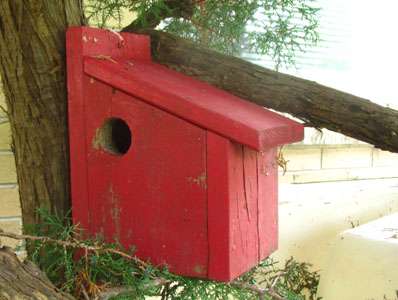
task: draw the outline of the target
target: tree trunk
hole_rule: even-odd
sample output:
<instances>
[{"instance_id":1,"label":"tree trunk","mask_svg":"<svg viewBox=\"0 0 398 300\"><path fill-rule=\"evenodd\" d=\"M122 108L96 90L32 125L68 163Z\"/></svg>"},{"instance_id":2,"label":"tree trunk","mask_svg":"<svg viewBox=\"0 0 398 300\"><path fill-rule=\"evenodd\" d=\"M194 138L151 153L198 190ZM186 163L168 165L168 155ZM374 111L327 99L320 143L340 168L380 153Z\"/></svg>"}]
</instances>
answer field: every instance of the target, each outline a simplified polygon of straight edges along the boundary
<instances>
[{"instance_id":1,"label":"tree trunk","mask_svg":"<svg viewBox=\"0 0 398 300\"><path fill-rule=\"evenodd\" d=\"M10 247L0 247L0 299L5 300L12 300L16 299L21 300L43 300L50 299L71 300L75 299L69 294L60 291L50 282L46 276L36 265L29 261L21 263Z\"/></svg>"},{"instance_id":2,"label":"tree trunk","mask_svg":"<svg viewBox=\"0 0 398 300\"><path fill-rule=\"evenodd\" d=\"M67 26L82 25L82 12L79 0L1 0L0 5L0 72L7 103L13 138L13 147L16 163L23 220L24 224L33 224L39 222L39 216L34 210L38 207L49 207L58 211L68 211L70 207L70 195L68 147L66 84L65 59L65 30Z\"/></svg>"},{"instance_id":3,"label":"tree trunk","mask_svg":"<svg viewBox=\"0 0 398 300\"><path fill-rule=\"evenodd\" d=\"M398 152L398 111L381 106L359 97L346 93L306 80L267 69L234 57L210 50L190 41L168 34L153 30L144 29L137 32L151 35L152 59L157 62L177 71L198 79L259 105L279 111L288 113L304 121L308 127L326 128L369 143L381 149Z\"/></svg>"}]
</instances>

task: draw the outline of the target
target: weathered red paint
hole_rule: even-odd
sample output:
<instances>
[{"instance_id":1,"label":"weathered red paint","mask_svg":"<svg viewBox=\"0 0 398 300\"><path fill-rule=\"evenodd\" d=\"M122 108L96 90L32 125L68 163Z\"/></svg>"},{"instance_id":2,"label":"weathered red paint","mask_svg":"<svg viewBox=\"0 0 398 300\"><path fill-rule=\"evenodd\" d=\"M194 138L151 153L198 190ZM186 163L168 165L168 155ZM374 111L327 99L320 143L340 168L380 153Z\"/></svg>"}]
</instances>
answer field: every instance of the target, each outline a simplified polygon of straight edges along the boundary
<instances>
[{"instance_id":1,"label":"weathered red paint","mask_svg":"<svg viewBox=\"0 0 398 300\"><path fill-rule=\"evenodd\" d=\"M121 33L122 38L110 31L80 27L74 27L67 30L67 54L73 219L92 234L99 233L111 241L116 236L125 247L136 245L138 257L151 260L154 264L168 265L174 273L226 281L233 279L249 269L277 248L277 175L276 146L301 140L304 126L203 83L175 72L150 61L150 46L148 36ZM111 147L112 141L119 141L118 133L128 132L123 137L122 145L131 136L131 145L118 152Z\"/></svg>"}]
</instances>

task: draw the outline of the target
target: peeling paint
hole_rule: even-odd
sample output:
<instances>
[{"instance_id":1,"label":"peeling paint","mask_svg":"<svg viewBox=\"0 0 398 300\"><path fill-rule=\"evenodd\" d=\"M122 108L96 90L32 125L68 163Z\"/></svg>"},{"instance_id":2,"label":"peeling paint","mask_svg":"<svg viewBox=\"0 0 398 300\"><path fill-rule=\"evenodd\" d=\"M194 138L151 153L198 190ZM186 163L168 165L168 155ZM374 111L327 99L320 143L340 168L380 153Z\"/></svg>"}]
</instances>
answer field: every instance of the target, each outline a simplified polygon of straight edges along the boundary
<instances>
[{"instance_id":1,"label":"peeling paint","mask_svg":"<svg viewBox=\"0 0 398 300\"><path fill-rule=\"evenodd\" d=\"M82 38L84 42L87 42L87 37L86 36L82 36L84 37Z\"/></svg>"},{"instance_id":2,"label":"peeling paint","mask_svg":"<svg viewBox=\"0 0 398 300\"><path fill-rule=\"evenodd\" d=\"M109 200L111 205L110 214L111 214L111 218L114 222L116 228L116 232L119 236L121 230L120 225L120 214L122 209L118 206L119 199L118 198L116 195L114 190L113 189L113 184L111 183L109 190L110 196Z\"/></svg>"},{"instance_id":3,"label":"peeling paint","mask_svg":"<svg viewBox=\"0 0 398 300\"><path fill-rule=\"evenodd\" d=\"M204 266L202 266L196 265L194 269L194 271L198 274L202 274L203 270L204 270Z\"/></svg>"},{"instance_id":4,"label":"peeling paint","mask_svg":"<svg viewBox=\"0 0 398 300\"><path fill-rule=\"evenodd\" d=\"M92 146L93 149L98 151L99 150L100 138L99 140L100 132L100 128L96 128L96 131L94 137L93 135Z\"/></svg>"},{"instance_id":5,"label":"peeling paint","mask_svg":"<svg viewBox=\"0 0 398 300\"><path fill-rule=\"evenodd\" d=\"M207 188L206 181L206 172L204 172L204 173L196 178L188 177L186 178L187 182L192 182L196 183L200 188L201 185L201 187L206 189Z\"/></svg>"},{"instance_id":6,"label":"peeling paint","mask_svg":"<svg viewBox=\"0 0 398 300\"><path fill-rule=\"evenodd\" d=\"M90 78L90 82L92 85L95 81L95 79L94 78Z\"/></svg>"}]
</instances>

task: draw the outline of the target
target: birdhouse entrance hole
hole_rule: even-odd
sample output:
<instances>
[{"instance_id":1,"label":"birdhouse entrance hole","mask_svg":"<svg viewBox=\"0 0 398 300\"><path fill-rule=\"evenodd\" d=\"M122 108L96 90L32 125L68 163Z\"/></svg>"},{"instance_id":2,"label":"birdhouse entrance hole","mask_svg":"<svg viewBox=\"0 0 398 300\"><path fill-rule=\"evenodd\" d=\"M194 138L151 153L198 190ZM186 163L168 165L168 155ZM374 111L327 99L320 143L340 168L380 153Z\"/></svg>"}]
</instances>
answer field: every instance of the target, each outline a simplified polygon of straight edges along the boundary
<instances>
[{"instance_id":1,"label":"birdhouse entrance hole","mask_svg":"<svg viewBox=\"0 0 398 300\"><path fill-rule=\"evenodd\" d=\"M115 155L121 156L127 153L131 145L132 136L131 131L127 123L123 120L119 118L110 118L104 122L101 128L99 138L101 145L106 151Z\"/></svg>"}]
</instances>

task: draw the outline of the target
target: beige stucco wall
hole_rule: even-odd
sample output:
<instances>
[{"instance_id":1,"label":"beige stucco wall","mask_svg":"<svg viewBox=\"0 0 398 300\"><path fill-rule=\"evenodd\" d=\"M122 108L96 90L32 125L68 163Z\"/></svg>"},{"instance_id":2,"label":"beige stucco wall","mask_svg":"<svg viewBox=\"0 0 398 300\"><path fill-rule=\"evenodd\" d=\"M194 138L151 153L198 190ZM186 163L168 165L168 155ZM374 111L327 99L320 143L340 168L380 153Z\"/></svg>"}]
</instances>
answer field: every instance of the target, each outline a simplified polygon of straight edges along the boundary
<instances>
[{"instance_id":1,"label":"beige stucco wall","mask_svg":"<svg viewBox=\"0 0 398 300\"><path fill-rule=\"evenodd\" d=\"M372 145L361 143L355 144L297 144L286 146L282 149L283 155L287 163L287 171L285 176L280 176L279 183L300 183L321 182L370 179L391 178L398 178L398 153L393 153L376 149Z\"/></svg>"},{"instance_id":2,"label":"beige stucco wall","mask_svg":"<svg viewBox=\"0 0 398 300\"><path fill-rule=\"evenodd\" d=\"M17 233L21 233L21 213L20 208L15 166L14 157L11 148L11 134L10 127L6 113L0 107L0 228L5 231ZM2 238L2 244L12 246L16 246L20 243L18 241L4 238ZM1 83L0 85L0 106L6 109L5 99L1 89Z\"/></svg>"}]
</instances>

